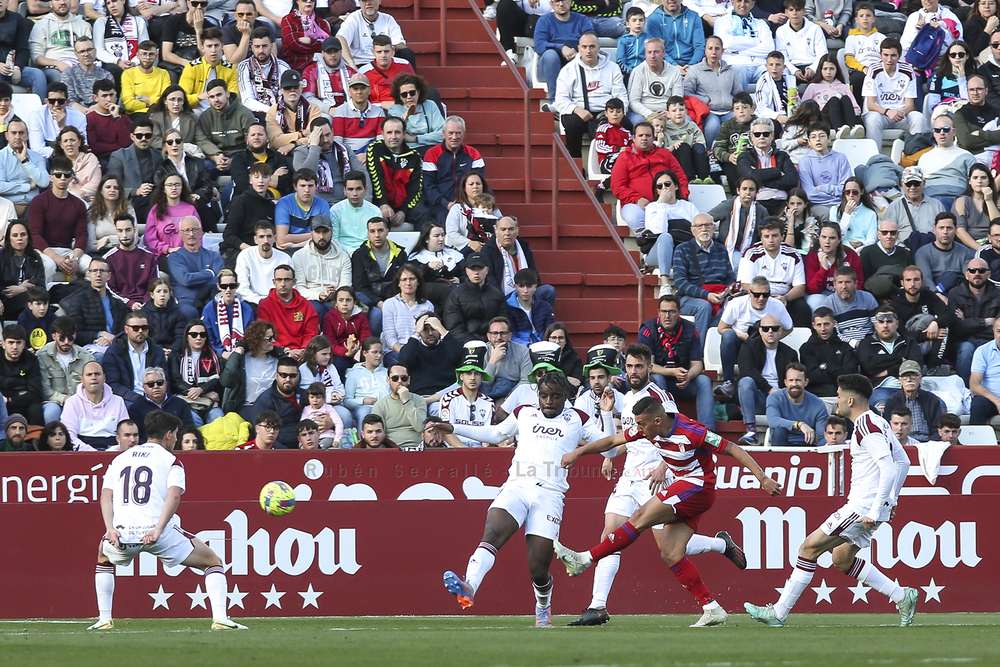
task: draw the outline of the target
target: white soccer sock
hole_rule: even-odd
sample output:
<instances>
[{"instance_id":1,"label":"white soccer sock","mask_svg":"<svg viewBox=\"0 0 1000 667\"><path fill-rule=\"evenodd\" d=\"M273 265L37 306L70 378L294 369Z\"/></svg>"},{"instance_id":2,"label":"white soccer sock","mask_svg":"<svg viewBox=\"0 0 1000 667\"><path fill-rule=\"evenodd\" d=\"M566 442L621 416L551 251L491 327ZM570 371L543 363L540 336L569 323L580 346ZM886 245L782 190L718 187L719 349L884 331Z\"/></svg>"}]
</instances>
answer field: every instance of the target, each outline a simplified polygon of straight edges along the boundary
<instances>
[{"instance_id":1,"label":"white soccer sock","mask_svg":"<svg viewBox=\"0 0 1000 667\"><path fill-rule=\"evenodd\" d=\"M536 600L536 604L538 608L545 609L549 608L551 604L551 600L553 585L554 582L550 574L549 581L544 585L540 587L533 582L532 584Z\"/></svg>"},{"instance_id":2,"label":"white soccer sock","mask_svg":"<svg viewBox=\"0 0 1000 667\"><path fill-rule=\"evenodd\" d=\"M870 563L856 557L847 575L854 577L860 582L887 596L897 604L903 600L905 595L905 590Z\"/></svg>"},{"instance_id":3,"label":"white soccer sock","mask_svg":"<svg viewBox=\"0 0 1000 667\"><path fill-rule=\"evenodd\" d=\"M100 622L108 621L112 619L112 611L113 597L115 585L114 565L97 564L95 574L95 584Z\"/></svg>"},{"instance_id":4,"label":"white soccer sock","mask_svg":"<svg viewBox=\"0 0 1000 667\"><path fill-rule=\"evenodd\" d=\"M617 572L619 568L621 555L619 551L597 562L594 573L593 596L589 608L596 609L606 608L607 600Z\"/></svg>"},{"instance_id":5,"label":"white soccer sock","mask_svg":"<svg viewBox=\"0 0 1000 667\"><path fill-rule=\"evenodd\" d=\"M704 536L704 535L695 534L690 537L685 550L685 555L689 556L702 554L710 552L724 553L726 548L726 542L721 538Z\"/></svg>"},{"instance_id":6,"label":"white soccer sock","mask_svg":"<svg viewBox=\"0 0 1000 667\"><path fill-rule=\"evenodd\" d=\"M811 582L816 568L816 561L809 560L799 556L796 565L786 582L778 602L774 604L775 616L780 620L785 620L800 596Z\"/></svg>"},{"instance_id":7,"label":"white soccer sock","mask_svg":"<svg viewBox=\"0 0 1000 667\"><path fill-rule=\"evenodd\" d=\"M228 593L227 579L221 566L215 566L205 569L205 588L211 604L214 621L224 621L228 619L227 607Z\"/></svg>"},{"instance_id":8,"label":"white soccer sock","mask_svg":"<svg viewBox=\"0 0 1000 667\"><path fill-rule=\"evenodd\" d=\"M470 558L467 567L465 580L472 588L474 593L477 591L483 579L493 566L495 562L497 550L493 545L485 542L481 542Z\"/></svg>"}]
</instances>

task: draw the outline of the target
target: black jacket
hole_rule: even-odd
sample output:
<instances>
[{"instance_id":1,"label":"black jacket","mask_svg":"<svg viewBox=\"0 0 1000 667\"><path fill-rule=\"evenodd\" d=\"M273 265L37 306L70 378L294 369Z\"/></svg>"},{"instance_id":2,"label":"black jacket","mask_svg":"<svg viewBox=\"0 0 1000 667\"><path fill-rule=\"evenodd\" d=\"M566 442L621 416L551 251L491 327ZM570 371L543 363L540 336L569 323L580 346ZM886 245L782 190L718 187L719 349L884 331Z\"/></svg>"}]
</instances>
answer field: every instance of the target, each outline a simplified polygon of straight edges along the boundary
<instances>
[{"instance_id":1,"label":"black jacket","mask_svg":"<svg viewBox=\"0 0 1000 667\"><path fill-rule=\"evenodd\" d=\"M404 345L399 354L399 363L405 365L411 378L410 391L423 396L431 395L455 383L456 379L455 371L460 365L463 354L463 346L456 336L449 333L441 339L437 346L429 349L417 335L410 338Z\"/></svg>"},{"instance_id":2,"label":"black jacket","mask_svg":"<svg viewBox=\"0 0 1000 667\"><path fill-rule=\"evenodd\" d=\"M203 159L187 158L184 163L186 174L182 175L187 182L189 191L200 196L199 204L212 202L214 185L210 177L208 169ZM157 184L167 176L179 173L176 166L170 159L164 159L155 171L154 179Z\"/></svg>"},{"instance_id":3,"label":"black jacket","mask_svg":"<svg viewBox=\"0 0 1000 667\"><path fill-rule=\"evenodd\" d=\"M923 366L924 356L918 342L913 338L898 332L896 342L891 353L876 335L869 335L862 340L857 349L858 362L862 373L868 376L874 385L878 385L877 376L883 371L887 371L889 376L898 377L899 369L902 362L906 360L912 360Z\"/></svg>"},{"instance_id":4,"label":"black jacket","mask_svg":"<svg viewBox=\"0 0 1000 667\"><path fill-rule=\"evenodd\" d=\"M420 203L423 194L421 156L414 150L408 147L405 143L401 145L399 154L392 153L382 139L370 143L366 151L365 166L371 183L372 193L372 203L377 206L388 205L397 211L409 212Z\"/></svg>"},{"instance_id":5,"label":"black jacket","mask_svg":"<svg viewBox=\"0 0 1000 667\"><path fill-rule=\"evenodd\" d=\"M18 13L16 5L8 7L0 21L0 60L6 61L8 54L12 49L15 53L13 64L23 69L29 65L30 52L29 37L34 24Z\"/></svg>"},{"instance_id":6,"label":"black jacket","mask_svg":"<svg viewBox=\"0 0 1000 667\"><path fill-rule=\"evenodd\" d=\"M985 78L988 91L987 99L988 103L1000 105L1000 67L990 62L986 62L978 67L977 72Z\"/></svg>"},{"instance_id":7,"label":"black jacket","mask_svg":"<svg viewBox=\"0 0 1000 667\"><path fill-rule=\"evenodd\" d=\"M959 319L955 325L954 330L956 339L962 341L974 338L993 339L992 326L986 324L984 319L1000 317L1000 288L987 279L983 296L980 300L973 296L967 283L963 282L948 293L949 307L961 311L964 319Z\"/></svg>"},{"instance_id":8,"label":"black jacket","mask_svg":"<svg viewBox=\"0 0 1000 667\"><path fill-rule=\"evenodd\" d=\"M503 255L498 244L495 239L485 244L482 250L483 255L489 270L487 278L490 283L502 291L503 288L502 283L504 272L504 264ZM527 240L523 238L517 238L524 256L519 264L537 271L535 261Z\"/></svg>"},{"instance_id":9,"label":"black jacket","mask_svg":"<svg viewBox=\"0 0 1000 667\"><path fill-rule=\"evenodd\" d=\"M579 356L573 348L564 348L556 360L554 365L562 371L566 377L572 377L583 382L583 362Z\"/></svg>"},{"instance_id":10,"label":"black jacket","mask_svg":"<svg viewBox=\"0 0 1000 667\"><path fill-rule=\"evenodd\" d=\"M809 381L807 388L809 392L821 397L835 396L837 392L837 378L843 374L853 374L859 372L858 360L852 347L846 342L840 339L835 332L826 342L814 333L799 349L800 361L807 367L806 376Z\"/></svg>"},{"instance_id":11,"label":"black jacket","mask_svg":"<svg viewBox=\"0 0 1000 667\"><path fill-rule=\"evenodd\" d=\"M279 392L275 382L268 390L259 395L252 407L252 421L255 421L258 415L265 410L274 410L282 420L282 425L274 448L298 449L297 430L297 425L299 421L303 404L300 396L296 396L297 407L286 397Z\"/></svg>"},{"instance_id":12,"label":"black jacket","mask_svg":"<svg viewBox=\"0 0 1000 667\"><path fill-rule=\"evenodd\" d=\"M762 188L770 188L787 192L798 185L799 181L797 169L786 152L773 148L773 155L776 166L767 168L758 168L758 160L756 151L751 148L742 152L737 161L737 172L740 179L751 175L760 183Z\"/></svg>"},{"instance_id":13,"label":"black jacket","mask_svg":"<svg viewBox=\"0 0 1000 667\"><path fill-rule=\"evenodd\" d=\"M221 383L221 373L224 362L209 345L202 352L202 361L206 360L206 355L212 355L214 364L207 366L199 362L196 371L196 385L204 390L202 394L215 391L221 395L224 390ZM183 395L195 385L186 381L183 376L181 365L184 353L178 350L169 357L171 383L169 392L179 395Z\"/></svg>"},{"instance_id":14,"label":"black jacket","mask_svg":"<svg viewBox=\"0 0 1000 667\"><path fill-rule=\"evenodd\" d=\"M451 291L446 301L443 314L443 324L460 342L465 343L474 340L486 341L490 321L493 317L506 316L508 311L503 292L487 282L478 285L467 281Z\"/></svg>"},{"instance_id":15,"label":"black jacket","mask_svg":"<svg viewBox=\"0 0 1000 667\"><path fill-rule=\"evenodd\" d=\"M133 377L134 370L128 349L129 345L127 335L123 333L118 335L109 347L103 358L102 363L106 376L106 382L116 394L120 396L129 404L137 401L143 398L145 394L134 392ZM142 368L158 367L163 369L168 388L170 381L169 369L163 349L151 339L147 339L148 347Z\"/></svg>"},{"instance_id":16,"label":"black jacket","mask_svg":"<svg viewBox=\"0 0 1000 667\"><path fill-rule=\"evenodd\" d=\"M272 199L260 196L251 187L232 199L226 217L226 226L223 232L223 240L222 247L233 251L233 262L235 262L235 253L239 251L241 243L245 243L251 246L255 245L254 240L254 226L262 220L274 221L276 202ZM266 192L266 197L272 196Z\"/></svg>"},{"instance_id":17,"label":"black jacket","mask_svg":"<svg viewBox=\"0 0 1000 667\"><path fill-rule=\"evenodd\" d=\"M96 290L89 286L79 290L63 300L61 305L65 314L75 320L77 328L77 345L84 346L94 342L100 332L107 330L104 310L100 295ZM112 330L108 333L116 334L123 331L124 318L128 314L129 310L124 300L107 289L113 322Z\"/></svg>"},{"instance_id":18,"label":"black jacket","mask_svg":"<svg viewBox=\"0 0 1000 667\"><path fill-rule=\"evenodd\" d=\"M234 351L226 362L220 379L221 385L225 388L222 400L222 408L224 412L237 412L245 406L246 398L245 353L243 348L239 348L238 351ZM278 359L286 354L286 348L275 346L268 355Z\"/></svg>"},{"instance_id":19,"label":"black jacket","mask_svg":"<svg viewBox=\"0 0 1000 667\"><path fill-rule=\"evenodd\" d=\"M25 349L17 361L9 361L4 353L0 352L0 392L7 401L7 410L9 414L18 413L27 415L27 408L33 404L40 404L43 399L42 379L39 362L36 357Z\"/></svg>"},{"instance_id":20,"label":"black jacket","mask_svg":"<svg viewBox=\"0 0 1000 667\"><path fill-rule=\"evenodd\" d=\"M938 439L939 417L946 411L946 406L940 398L933 393L919 389L915 400L920 406L928 426L929 439ZM899 389L886 400L883 410L883 415L891 415L893 408L906 404L906 393ZM914 437L919 440L925 441L927 439Z\"/></svg>"},{"instance_id":21,"label":"black jacket","mask_svg":"<svg viewBox=\"0 0 1000 667\"><path fill-rule=\"evenodd\" d=\"M0 290L9 287L19 285L23 282L29 282L34 286L46 287L45 273L42 261L38 254L26 254L23 258L23 267L13 260L18 259L12 252L9 257L4 256L0 261ZM25 308L27 304L27 293L22 293L10 298L3 298L6 313L10 316Z\"/></svg>"},{"instance_id":22,"label":"black jacket","mask_svg":"<svg viewBox=\"0 0 1000 667\"><path fill-rule=\"evenodd\" d=\"M257 162L251 150L247 149L232 156L230 171L234 185L233 197L252 189L249 183L249 168ZM284 175L279 177L278 181L277 190L283 195L290 193L292 189L292 178L294 170L290 161L287 157L270 148L266 148L266 157L265 161L274 171L283 166L289 171Z\"/></svg>"},{"instance_id":23,"label":"black jacket","mask_svg":"<svg viewBox=\"0 0 1000 667\"><path fill-rule=\"evenodd\" d=\"M388 243L391 249L389 264L384 275L380 270L378 262L370 248L369 241L365 241L351 256L352 266L353 287L357 292L365 294L375 304L391 297L397 292L396 279L399 270L407 261L407 253L399 246L389 239Z\"/></svg>"},{"instance_id":24,"label":"black jacket","mask_svg":"<svg viewBox=\"0 0 1000 667\"><path fill-rule=\"evenodd\" d=\"M760 335L755 335L748 339L741 347L738 357L738 363L741 377L751 377L762 392L767 396L773 387L763 378L762 371L766 362L766 349ZM775 361L778 379L778 388L784 388L785 370L788 364L798 361L798 356L792 348L779 341Z\"/></svg>"},{"instance_id":25,"label":"black jacket","mask_svg":"<svg viewBox=\"0 0 1000 667\"><path fill-rule=\"evenodd\" d=\"M146 315L149 327L149 338L164 348L173 350L180 347L187 319L172 297L163 308L156 307L150 298L143 306L141 312Z\"/></svg>"},{"instance_id":26,"label":"black jacket","mask_svg":"<svg viewBox=\"0 0 1000 667\"><path fill-rule=\"evenodd\" d=\"M901 290L891 299L890 304L899 312L901 328L906 326L907 322L913 317L920 314L929 314L934 316L941 328L952 328L959 322L955 314L953 305L945 304L943 300L928 288L924 287L921 292L917 302L912 303L906 299L905 293Z\"/></svg>"},{"instance_id":27,"label":"black jacket","mask_svg":"<svg viewBox=\"0 0 1000 667\"><path fill-rule=\"evenodd\" d=\"M128 407L129 417L136 422L139 432L140 442L145 442L147 438L144 422L147 415L157 409L180 418L183 427L192 426L194 422L191 409L186 401L168 391L162 407L158 406L145 395Z\"/></svg>"}]
</instances>

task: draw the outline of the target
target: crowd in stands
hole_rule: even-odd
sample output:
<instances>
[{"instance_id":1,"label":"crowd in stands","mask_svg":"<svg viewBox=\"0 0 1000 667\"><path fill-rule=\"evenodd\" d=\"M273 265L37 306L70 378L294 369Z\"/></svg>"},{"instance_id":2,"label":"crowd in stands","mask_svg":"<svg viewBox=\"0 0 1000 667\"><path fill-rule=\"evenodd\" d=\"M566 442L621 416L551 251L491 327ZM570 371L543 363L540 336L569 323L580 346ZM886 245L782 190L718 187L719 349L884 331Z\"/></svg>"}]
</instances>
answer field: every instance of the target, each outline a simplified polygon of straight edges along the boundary
<instances>
[{"instance_id":1,"label":"crowd in stands","mask_svg":"<svg viewBox=\"0 0 1000 667\"><path fill-rule=\"evenodd\" d=\"M758 7L753 0L623 5L555 0L535 8L504 0L493 6L504 47L513 50L515 36L533 36L538 66L571 155L580 157L589 134L603 172L598 194L612 193L661 281L658 316L641 324L636 344L616 325L581 359L526 239L488 186L486 158L466 142L466 122L447 111L420 72L401 25L374 0L328 3L295 0L284 16L267 2L83 3L53 0L17 10L0 3L0 314L3 318L0 381L4 450L105 450L135 428L143 439L145 415L161 409L183 420L185 449L476 447L481 443L436 434L429 421L486 425L537 399L532 383L542 372L560 371L579 392L574 405L600 419L600 395L611 390L620 406L636 365L677 398L694 402L700 422L743 419L745 444L759 444L756 417L767 414L772 444L816 446L850 431L827 411L839 373L861 371L875 381L874 406L909 423L907 437L924 442L954 425L947 412L968 413L972 424L984 424L1000 411L1000 291L1000 217L993 157L999 144L1000 36L991 3L954 12L932 0L882 34L872 4L795 0ZM880 139L887 129L908 130L907 167L881 165L893 182L872 187L869 171L855 174L834 139ZM705 212L688 201L692 186L725 183L731 197ZM715 388L706 371L706 341L716 335L721 368ZM15 109L15 89L42 100L21 118ZM931 62L912 62L929 35L941 43ZM809 340L791 348L781 340L803 326L813 328ZM603 52L598 38L618 38L615 56Z\"/></svg>"}]
</instances>

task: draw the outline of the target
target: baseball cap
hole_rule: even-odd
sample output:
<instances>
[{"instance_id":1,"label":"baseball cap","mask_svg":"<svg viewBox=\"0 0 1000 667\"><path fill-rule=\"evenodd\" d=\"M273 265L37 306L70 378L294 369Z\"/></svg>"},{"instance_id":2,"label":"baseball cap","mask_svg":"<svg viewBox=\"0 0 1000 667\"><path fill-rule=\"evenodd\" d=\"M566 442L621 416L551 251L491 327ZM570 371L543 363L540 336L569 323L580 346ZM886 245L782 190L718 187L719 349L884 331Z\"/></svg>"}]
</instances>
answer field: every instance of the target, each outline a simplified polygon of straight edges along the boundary
<instances>
[{"instance_id":1,"label":"baseball cap","mask_svg":"<svg viewBox=\"0 0 1000 667\"><path fill-rule=\"evenodd\" d=\"M349 88L359 84L370 88L370 83L367 77L363 74L357 73L350 77L349 82Z\"/></svg>"},{"instance_id":2,"label":"baseball cap","mask_svg":"<svg viewBox=\"0 0 1000 667\"><path fill-rule=\"evenodd\" d=\"M484 255L479 252L474 252L467 257L465 264L466 268L486 267L487 265Z\"/></svg>"},{"instance_id":3,"label":"baseball cap","mask_svg":"<svg viewBox=\"0 0 1000 667\"><path fill-rule=\"evenodd\" d=\"M327 38L322 42L321 49L323 51L333 50L342 51L342 45L339 39L335 35Z\"/></svg>"},{"instance_id":4,"label":"baseball cap","mask_svg":"<svg viewBox=\"0 0 1000 667\"><path fill-rule=\"evenodd\" d=\"M899 372L900 376L908 374L922 374L920 365L918 362L911 360L906 360L900 365Z\"/></svg>"},{"instance_id":5,"label":"baseball cap","mask_svg":"<svg viewBox=\"0 0 1000 667\"><path fill-rule=\"evenodd\" d=\"M901 182L904 183L923 182L925 179L922 168L915 166L905 167L903 171Z\"/></svg>"},{"instance_id":6,"label":"baseball cap","mask_svg":"<svg viewBox=\"0 0 1000 667\"><path fill-rule=\"evenodd\" d=\"M280 88L292 88L299 87L301 82L301 76L298 71L289 69L282 73L280 80Z\"/></svg>"},{"instance_id":7,"label":"baseball cap","mask_svg":"<svg viewBox=\"0 0 1000 667\"><path fill-rule=\"evenodd\" d=\"M315 230L322 228L332 229L332 224L329 216L320 213L319 215L313 216L311 220L311 229Z\"/></svg>"}]
</instances>

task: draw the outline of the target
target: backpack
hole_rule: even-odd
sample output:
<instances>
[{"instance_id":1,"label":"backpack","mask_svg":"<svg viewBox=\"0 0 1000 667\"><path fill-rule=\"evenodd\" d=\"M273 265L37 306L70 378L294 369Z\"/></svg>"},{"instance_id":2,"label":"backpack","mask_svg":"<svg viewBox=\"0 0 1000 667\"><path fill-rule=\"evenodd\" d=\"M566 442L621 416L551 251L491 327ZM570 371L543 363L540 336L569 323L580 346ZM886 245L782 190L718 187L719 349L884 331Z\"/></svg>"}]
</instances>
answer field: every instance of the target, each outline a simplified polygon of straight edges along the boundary
<instances>
[{"instance_id":1,"label":"backpack","mask_svg":"<svg viewBox=\"0 0 1000 667\"><path fill-rule=\"evenodd\" d=\"M917 70L923 70L933 68L937 60L945 40L945 28L933 28L930 23L926 23L919 30L905 56L905 60Z\"/></svg>"}]
</instances>

